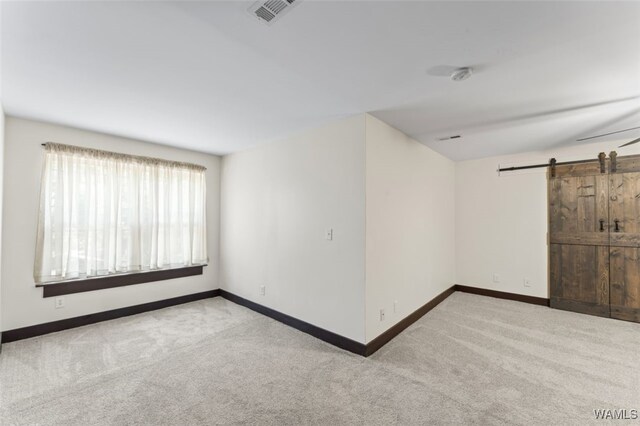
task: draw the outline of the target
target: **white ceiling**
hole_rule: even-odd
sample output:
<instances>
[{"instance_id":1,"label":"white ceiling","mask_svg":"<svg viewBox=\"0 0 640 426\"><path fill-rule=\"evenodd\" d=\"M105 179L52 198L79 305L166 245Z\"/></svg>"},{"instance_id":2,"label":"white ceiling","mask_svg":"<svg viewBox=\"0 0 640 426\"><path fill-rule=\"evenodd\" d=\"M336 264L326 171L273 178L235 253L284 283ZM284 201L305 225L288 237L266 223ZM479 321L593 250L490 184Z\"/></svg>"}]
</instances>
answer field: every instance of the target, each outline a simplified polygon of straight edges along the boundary
<instances>
[{"instance_id":1,"label":"white ceiling","mask_svg":"<svg viewBox=\"0 0 640 426\"><path fill-rule=\"evenodd\" d=\"M574 143L578 137L640 125L640 2L473 2L329 1L305 0L271 27L260 24L245 13L251 2L2 2L2 100L6 113L223 155L342 117L368 111L454 160L551 148ZM476 66L477 72L467 81L456 83L432 73L442 66ZM460 134L462 138L438 143L437 137Z\"/></svg>"}]
</instances>

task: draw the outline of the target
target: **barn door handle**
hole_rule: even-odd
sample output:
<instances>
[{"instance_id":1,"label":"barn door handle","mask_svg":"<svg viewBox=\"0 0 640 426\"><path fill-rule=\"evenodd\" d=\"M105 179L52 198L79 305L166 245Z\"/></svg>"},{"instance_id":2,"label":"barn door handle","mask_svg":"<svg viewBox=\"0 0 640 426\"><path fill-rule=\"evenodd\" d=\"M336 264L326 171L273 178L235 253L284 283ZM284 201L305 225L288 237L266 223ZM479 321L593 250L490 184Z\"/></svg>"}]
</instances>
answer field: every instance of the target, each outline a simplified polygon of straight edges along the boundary
<instances>
[{"instance_id":1,"label":"barn door handle","mask_svg":"<svg viewBox=\"0 0 640 426\"><path fill-rule=\"evenodd\" d=\"M619 223L620 221L617 219L614 220L615 226L615 227L614 231L616 232L620 232Z\"/></svg>"},{"instance_id":2,"label":"barn door handle","mask_svg":"<svg viewBox=\"0 0 640 426\"><path fill-rule=\"evenodd\" d=\"M604 222L606 222L602 219L599 220L600 226L600 232L604 232L605 228L604 230Z\"/></svg>"}]
</instances>

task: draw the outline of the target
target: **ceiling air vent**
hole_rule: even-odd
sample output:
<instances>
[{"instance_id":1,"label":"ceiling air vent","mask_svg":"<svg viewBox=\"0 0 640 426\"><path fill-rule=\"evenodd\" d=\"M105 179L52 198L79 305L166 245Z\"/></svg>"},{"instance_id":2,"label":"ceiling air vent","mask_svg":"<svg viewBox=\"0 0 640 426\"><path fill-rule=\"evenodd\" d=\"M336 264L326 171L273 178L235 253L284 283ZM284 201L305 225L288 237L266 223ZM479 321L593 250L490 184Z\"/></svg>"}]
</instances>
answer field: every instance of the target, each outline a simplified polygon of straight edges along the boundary
<instances>
[{"instance_id":1,"label":"ceiling air vent","mask_svg":"<svg viewBox=\"0 0 640 426\"><path fill-rule=\"evenodd\" d=\"M260 21L268 25L270 25L277 20L300 2L302 0L267 0L265 1L259 1L253 4L248 10L249 13Z\"/></svg>"}]
</instances>

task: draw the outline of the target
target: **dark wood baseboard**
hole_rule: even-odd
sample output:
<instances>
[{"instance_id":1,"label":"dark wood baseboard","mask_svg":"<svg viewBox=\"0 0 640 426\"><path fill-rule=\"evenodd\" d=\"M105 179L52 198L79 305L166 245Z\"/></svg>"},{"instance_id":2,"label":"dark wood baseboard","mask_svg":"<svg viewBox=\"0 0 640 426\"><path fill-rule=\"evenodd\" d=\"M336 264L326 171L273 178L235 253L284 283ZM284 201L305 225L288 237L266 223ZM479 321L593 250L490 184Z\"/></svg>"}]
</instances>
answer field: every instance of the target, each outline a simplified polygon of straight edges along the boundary
<instances>
[{"instance_id":1,"label":"dark wood baseboard","mask_svg":"<svg viewBox=\"0 0 640 426\"><path fill-rule=\"evenodd\" d=\"M84 292L152 282L191 276L198 275L202 275L204 265L194 266L135 273L125 274L120 274L95 278L75 280L57 283L42 284L36 285L43 288L43 296L44 298Z\"/></svg>"},{"instance_id":2,"label":"dark wood baseboard","mask_svg":"<svg viewBox=\"0 0 640 426\"><path fill-rule=\"evenodd\" d=\"M456 284L443 292L427 303L396 324L366 345L367 348L364 356L368 356L374 353L423 316L447 298L456 291L497 298L516 301L544 306L549 306L549 299L517 294L461 285Z\"/></svg>"},{"instance_id":3,"label":"dark wood baseboard","mask_svg":"<svg viewBox=\"0 0 640 426\"><path fill-rule=\"evenodd\" d=\"M419 319L455 292L455 285L447 289L406 317L397 323L380 335L366 345L366 350L364 355L368 357L374 353Z\"/></svg>"},{"instance_id":4,"label":"dark wood baseboard","mask_svg":"<svg viewBox=\"0 0 640 426\"><path fill-rule=\"evenodd\" d=\"M347 351L367 357L374 353L452 294L457 291L545 306L549 306L549 299L541 298L460 285L455 285L447 289L367 344L358 342L254 302L221 289L204 292L92 314L6 331L0 333L0 352L1 344L104 321L155 310L217 296L221 296L230 301L250 309Z\"/></svg>"},{"instance_id":5,"label":"dark wood baseboard","mask_svg":"<svg viewBox=\"0 0 640 426\"><path fill-rule=\"evenodd\" d=\"M548 298L543 298L506 292L492 290L469 286L461 285L458 284L454 286L456 291L485 296L503 299L516 301L549 307L550 303Z\"/></svg>"},{"instance_id":6,"label":"dark wood baseboard","mask_svg":"<svg viewBox=\"0 0 640 426\"><path fill-rule=\"evenodd\" d=\"M362 343L358 342L321 328L262 305L236 295L224 290L220 290L220 296L230 301L264 315L282 323L326 342L340 348L359 355L366 355L366 346Z\"/></svg>"},{"instance_id":7,"label":"dark wood baseboard","mask_svg":"<svg viewBox=\"0 0 640 426\"><path fill-rule=\"evenodd\" d=\"M452 286L396 324L379 336L367 344L360 343L334 333L272 309L233 294L224 290L220 290L220 295L226 299L257 312L333 345L353 353L366 357L370 356L400 333L427 313L453 293L455 286Z\"/></svg>"},{"instance_id":8,"label":"dark wood baseboard","mask_svg":"<svg viewBox=\"0 0 640 426\"><path fill-rule=\"evenodd\" d=\"M186 303L208 298L215 297L221 293L219 289L207 291L138 305L136 305L92 314L36 325L5 331L1 335L2 343L6 343L82 326L146 312Z\"/></svg>"}]
</instances>

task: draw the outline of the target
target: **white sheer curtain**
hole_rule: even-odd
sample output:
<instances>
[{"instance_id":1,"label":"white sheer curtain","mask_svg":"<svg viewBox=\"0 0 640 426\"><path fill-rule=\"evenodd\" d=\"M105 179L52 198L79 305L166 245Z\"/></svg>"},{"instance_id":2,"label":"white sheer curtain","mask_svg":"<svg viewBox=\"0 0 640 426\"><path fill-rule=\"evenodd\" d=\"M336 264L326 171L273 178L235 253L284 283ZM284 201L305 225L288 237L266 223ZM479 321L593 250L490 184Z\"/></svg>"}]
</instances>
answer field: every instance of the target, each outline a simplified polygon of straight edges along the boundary
<instances>
[{"instance_id":1,"label":"white sheer curtain","mask_svg":"<svg viewBox=\"0 0 640 426\"><path fill-rule=\"evenodd\" d=\"M113 153L58 144L48 143L45 148L45 161L42 177L34 279L40 283L79 278L207 264L205 168L195 165Z\"/></svg>"}]
</instances>

